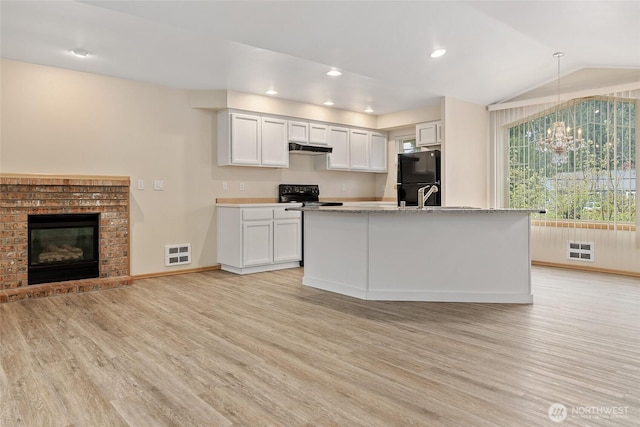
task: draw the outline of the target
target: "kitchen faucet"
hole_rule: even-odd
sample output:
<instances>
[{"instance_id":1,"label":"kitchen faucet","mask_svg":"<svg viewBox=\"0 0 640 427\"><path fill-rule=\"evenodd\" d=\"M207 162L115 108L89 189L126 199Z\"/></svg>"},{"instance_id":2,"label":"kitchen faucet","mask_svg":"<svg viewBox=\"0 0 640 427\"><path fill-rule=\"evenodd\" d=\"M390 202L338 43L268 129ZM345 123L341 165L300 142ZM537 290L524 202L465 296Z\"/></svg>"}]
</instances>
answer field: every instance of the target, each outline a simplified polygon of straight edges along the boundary
<instances>
[{"instance_id":1,"label":"kitchen faucet","mask_svg":"<svg viewBox=\"0 0 640 427\"><path fill-rule=\"evenodd\" d=\"M424 205L427 199L434 193L438 192L438 187L435 185L431 185L431 187L427 193L425 195L425 190L430 187L429 186L425 186L418 189L418 208L420 209L424 208Z\"/></svg>"}]
</instances>

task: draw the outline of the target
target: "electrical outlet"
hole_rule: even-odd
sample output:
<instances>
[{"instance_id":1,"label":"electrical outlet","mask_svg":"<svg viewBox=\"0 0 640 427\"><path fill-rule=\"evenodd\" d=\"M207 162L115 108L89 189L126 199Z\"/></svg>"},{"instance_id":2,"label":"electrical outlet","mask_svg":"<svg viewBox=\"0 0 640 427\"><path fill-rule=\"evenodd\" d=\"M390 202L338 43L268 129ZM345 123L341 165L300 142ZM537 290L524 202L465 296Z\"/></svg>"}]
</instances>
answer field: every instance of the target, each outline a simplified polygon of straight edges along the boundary
<instances>
[{"instance_id":1,"label":"electrical outlet","mask_svg":"<svg viewBox=\"0 0 640 427\"><path fill-rule=\"evenodd\" d=\"M228 183L227 181L223 181L222 186L223 191L227 191L228 189Z\"/></svg>"},{"instance_id":2,"label":"electrical outlet","mask_svg":"<svg viewBox=\"0 0 640 427\"><path fill-rule=\"evenodd\" d=\"M347 186L344 182L342 185L342 192L346 192L347 188Z\"/></svg>"},{"instance_id":3,"label":"electrical outlet","mask_svg":"<svg viewBox=\"0 0 640 427\"><path fill-rule=\"evenodd\" d=\"M145 188L144 180L142 179L138 179L137 184L137 189L140 190L144 190Z\"/></svg>"},{"instance_id":4,"label":"electrical outlet","mask_svg":"<svg viewBox=\"0 0 640 427\"><path fill-rule=\"evenodd\" d=\"M240 182L239 185L239 191L245 191L245 184L244 182Z\"/></svg>"}]
</instances>

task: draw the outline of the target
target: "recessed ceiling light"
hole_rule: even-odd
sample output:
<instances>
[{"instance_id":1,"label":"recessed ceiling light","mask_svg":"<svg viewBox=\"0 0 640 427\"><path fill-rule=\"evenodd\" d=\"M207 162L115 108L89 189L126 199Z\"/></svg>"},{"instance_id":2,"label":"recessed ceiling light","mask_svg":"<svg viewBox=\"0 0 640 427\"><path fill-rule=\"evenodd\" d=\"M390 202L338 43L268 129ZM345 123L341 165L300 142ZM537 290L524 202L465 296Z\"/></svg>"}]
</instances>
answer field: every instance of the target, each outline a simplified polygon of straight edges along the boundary
<instances>
[{"instance_id":1,"label":"recessed ceiling light","mask_svg":"<svg viewBox=\"0 0 640 427\"><path fill-rule=\"evenodd\" d=\"M433 58L438 58L443 56L447 51L447 50L443 48L439 48L434 50L430 53L430 57Z\"/></svg>"},{"instance_id":2,"label":"recessed ceiling light","mask_svg":"<svg viewBox=\"0 0 640 427\"><path fill-rule=\"evenodd\" d=\"M375 111L370 107L368 107L368 108L364 110L364 112L368 113L372 113Z\"/></svg>"},{"instance_id":3,"label":"recessed ceiling light","mask_svg":"<svg viewBox=\"0 0 640 427\"><path fill-rule=\"evenodd\" d=\"M324 101L324 105L329 106L333 106L334 104L335 103L329 100L325 102Z\"/></svg>"},{"instance_id":4,"label":"recessed ceiling light","mask_svg":"<svg viewBox=\"0 0 640 427\"><path fill-rule=\"evenodd\" d=\"M73 48L75 49L70 49L68 52L78 57L84 58L89 56L92 53L87 50L80 48Z\"/></svg>"},{"instance_id":5,"label":"recessed ceiling light","mask_svg":"<svg viewBox=\"0 0 640 427\"><path fill-rule=\"evenodd\" d=\"M270 95L276 95L279 93L275 90L271 89L264 92L267 94Z\"/></svg>"},{"instance_id":6,"label":"recessed ceiling light","mask_svg":"<svg viewBox=\"0 0 640 427\"><path fill-rule=\"evenodd\" d=\"M332 69L326 73L327 75L333 77L337 77L342 75L342 72L341 72L336 69Z\"/></svg>"}]
</instances>

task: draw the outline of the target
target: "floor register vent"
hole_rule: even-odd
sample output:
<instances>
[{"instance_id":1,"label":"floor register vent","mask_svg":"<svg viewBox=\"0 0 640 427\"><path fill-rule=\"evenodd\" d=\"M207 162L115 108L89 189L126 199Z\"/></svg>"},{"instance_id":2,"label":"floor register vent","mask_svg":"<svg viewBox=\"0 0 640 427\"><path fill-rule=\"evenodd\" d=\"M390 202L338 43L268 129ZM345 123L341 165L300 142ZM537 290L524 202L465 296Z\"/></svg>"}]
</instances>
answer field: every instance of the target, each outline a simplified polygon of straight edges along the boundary
<instances>
[{"instance_id":1,"label":"floor register vent","mask_svg":"<svg viewBox=\"0 0 640 427\"><path fill-rule=\"evenodd\" d=\"M170 266L187 264L191 264L191 244L179 244L177 245L165 245L165 266Z\"/></svg>"},{"instance_id":2,"label":"floor register vent","mask_svg":"<svg viewBox=\"0 0 640 427\"><path fill-rule=\"evenodd\" d=\"M567 259L594 262L594 242L582 242L568 241L567 255Z\"/></svg>"}]
</instances>

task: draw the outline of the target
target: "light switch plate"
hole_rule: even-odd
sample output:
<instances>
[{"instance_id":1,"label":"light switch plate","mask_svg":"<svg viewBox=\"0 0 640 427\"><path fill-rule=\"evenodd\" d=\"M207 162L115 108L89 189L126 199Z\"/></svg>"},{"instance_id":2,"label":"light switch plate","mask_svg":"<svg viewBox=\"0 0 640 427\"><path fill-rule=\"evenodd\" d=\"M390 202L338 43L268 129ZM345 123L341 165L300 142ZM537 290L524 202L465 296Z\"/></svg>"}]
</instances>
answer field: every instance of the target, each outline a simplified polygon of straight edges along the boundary
<instances>
[{"instance_id":1,"label":"light switch plate","mask_svg":"<svg viewBox=\"0 0 640 427\"><path fill-rule=\"evenodd\" d=\"M163 191L164 189L164 181L162 180L154 180L154 190L157 191Z\"/></svg>"},{"instance_id":2,"label":"light switch plate","mask_svg":"<svg viewBox=\"0 0 640 427\"><path fill-rule=\"evenodd\" d=\"M145 188L144 180L142 179L138 179L137 184L137 189L140 190L144 190Z\"/></svg>"}]
</instances>

